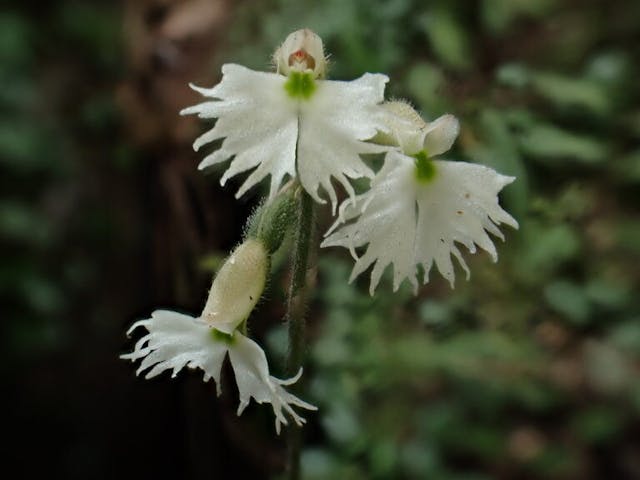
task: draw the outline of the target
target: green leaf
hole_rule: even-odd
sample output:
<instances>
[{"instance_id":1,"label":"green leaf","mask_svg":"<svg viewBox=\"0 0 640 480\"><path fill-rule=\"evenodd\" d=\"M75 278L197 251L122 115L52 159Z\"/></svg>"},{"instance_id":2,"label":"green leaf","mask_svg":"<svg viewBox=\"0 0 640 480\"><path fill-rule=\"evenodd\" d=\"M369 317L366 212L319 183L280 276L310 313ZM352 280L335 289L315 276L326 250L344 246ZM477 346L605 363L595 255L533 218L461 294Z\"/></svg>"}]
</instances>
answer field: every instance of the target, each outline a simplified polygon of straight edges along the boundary
<instances>
[{"instance_id":1,"label":"green leaf","mask_svg":"<svg viewBox=\"0 0 640 480\"><path fill-rule=\"evenodd\" d=\"M43 243L50 238L50 224L36 212L36 211L24 204L12 202L4 202L0 204L0 233L4 238L28 244L37 243Z\"/></svg>"},{"instance_id":2,"label":"green leaf","mask_svg":"<svg viewBox=\"0 0 640 480\"><path fill-rule=\"evenodd\" d=\"M419 312L420 319L426 324L431 326L444 325L448 323L452 320L454 312L452 310L451 305L446 304L446 303L433 300L427 300L420 305Z\"/></svg>"},{"instance_id":3,"label":"green leaf","mask_svg":"<svg viewBox=\"0 0 640 480\"><path fill-rule=\"evenodd\" d=\"M440 461L439 456L435 450L427 443L418 443L417 441L405 444L401 447L400 458L400 462L403 468L414 478L432 478L431 475L438 471L440 467Z\"/></svg>"},{"instance_id":4,"label":"green leaf","mask_svg":"<svg viewBox=\"0 0 640 480\"><path fill-rule=\"evenodd\" d=\"M457 18L452 14L450 9L442 8L435 8L419 18L418 25L428 37L430 44L435 55L446 65L456 70L463 71L469 70L472 66L472 56L469 37L466 31L459 22Z\"/></svg>"},{"instance_id":5,"label":"green leaf","mask_svg":"<svg viewBox=\"0 0 640 480\"><path fill-rule=\"evenodd\" d=\"M566 280L560 280L551 283L545 288L544 293L547 304L556 311L576 325L584 325L588 320L591 310L591 306L588 298L583 288L576 284Z\"/></svg>"},{"instance_id":6,"label":"green leaf","mask_svg":"<svg viewBox=\"0 0 640 480\"><path fill-rule=\"evenodd\" d=\"M42 168L48 164L48 159L40 154L46 141L41 130L38 126L25 122L12 121L14 122L0 122L0 152L2 152L0 163L10 167L13 170L30 172L36 169Z\"/></svg>"},{"instance_id":7,"label":"green leaf","mask_svg":"<svg viewBox=\"0 0 640 480\"><path fill-rule=\"evenodd\" d=\"M556 4L558 0L511 0L507 1L501 0L483 0L481 13L483 22L488 30L496 34L502 33L513 24L516 19L521 16L540 17L548 13Z\"/></svg>"},{"instance_id":8,"label":"green leaf","mask_svg":"<svg viewBox=\"0 0 640 480\"><path fill-rule=\"evenodd\" d=\"M594 406L578 413L572 421L573 428L583 440L590 444L602 444L607 442L614 438L620 430L622 425L622 419L619 412L613 409L613 407Z\"/></svg>"},{"instance_id":9,"label":"green leaf","mask_svg":"<svg viewBox=\"0 0 640 480\"><path fill-rule=\"evenodd\" d=\"M609 158L609 152L607 146L601 141L589 136L583 136L549 125L537 125L524 134L520 140L521 146L525 153L550 165L563 165L569 162L585 165L599 165Z\"/></svg>"},{"instance_id":10,"label":"green leaf","mask_svg":"<svg viewBox=\"0 0 640 480\"><path fill-rule=\"evenodd\" d=\"M496 73L496 79L503 85L518 89L521 89L529 85L531 80L531 72L525 65L516 63L511 63L500 66Z\"/></svg>"},{"instance_id":11,"label":"green leaf","mask_svg":"<svg viewBox=\"0 0 640 480\"><path fill-rule=\"evenodd\" d=\"M640 317L635 317L620 324L613 327L610 332L608 338L611 344L622 351L635 354L637 355L640 350Z\"/></svg>"},{"instance_id":12,"label":"green leaf","mask_svg":"<svg viewBox=\"0 0 640 480\"><path fill-rule=\"evenodd\" d=\"M13 70L24 67L30 64L34 53L31 43L31 38L32 32L31 25L23 18L19 15L7 12L3 12L0 16L0 71L6 68Z\"/></svg>"},{"instance_id":13,"label":"green leaf","mask_svg":"<svg viewBox=\"0 0 640 480\"><path fill-rule=\"evenodd\" d=\"M536 222L527 222L522 225L521 232L523 240L519 253L519 270L526 279L546 282L548 277L557 269L562 267L565 262L577 256L580 251L580 238L576 231L568 225L561 224L557 225L547 225Z\"/></svg>"},{"instance_id":14,"label":"green leaf","mask_svg":"<svg viewBox=\"0 0 640 480\"><path fill-rule=\"evenodd\" d=\"M606 395L618 395L628 390L635 380L636 377L632 366L622 353L614 345L604 341L596 340L590 340L585 343L584 354L585 358L584 362L587 381L596 392Z\"/></svg>"},{"instance_id":15,"label":"green leaf","mask_svg":"<svg viewBox=\"0 0 640 480\"><path fill-rule=\"evenodd\" d=\"M640 253L640 223L635 220L621 220L617 222L616 229L614 233L618 247L629 252Z\"/></svg>"},{"instance_id":16,"label":"green leaf","mask_svg":"<svg viewBox=\"0 0 640 480\"><path fill-rule=\"evenodd\" d=\"M640 149L637 149L615 161L612 166L613 171L617 180L624 183L640 183Z\"/></svg>"},{"instance_id":17,"label":"green leaf","mask_svg":"<svg viewBox=\"0 0 640 480\"><path fill-rule=\"evenodd\" d=\"M351 406L344 403L334 403L323 416L321 422L325 430L331 437L334 442L341 443L348 443L354 440L360 434L361 428L359 420L351 408Z\"/></svg>"},{"instance_id":18,"label":"green leaf","mask_svg":"<svg viewBox=\"0 0 640 480\"><path fill-rule=\"evenodd\" d=\"M582 78L572 78L553 73L535 73L532 77L532 84L535 91L541 96L545 98L557 106L565 108L574 107L580 108L595 114L602 115L606 114L611 110L611 106L609 94L604 86L594 81Z\"/></svg>"},{"instance_id":19,"label":"green leaf","mask_svg":"<svg viewBox=\"0 0 640 480\"><path fill-rule=\"evenodd\" d=\"M585 73L586 78L604 85L614 94L613 89L621 87L627 83L627 80L633 78L633 63L627 52L614 50L602 53L592 58L587 67Z\"/></svg>"},{"instance_id":20,"label":"green leaf","mask_svg":"<svg viewBox=\"0 0 640 480\"><path fill-rule=\"evenodd\" d=\"M418 62L410 68L405 81L408 94L417 101L418 107L426 112L431 116L435 117L446 112L448 101L442 94L445 79L443 74L437 66L424 62Z\"/></svg>"},{"instance_id":21,"label":"green leaf","mask_svg":"<svg viewBox=\"0 0 640 480\"><path fill-rule=\"evenodd\" d=\"M588 283L586 289L586 293L590 300L602 307L610 309L621 309L626 305L630 298L629 288L601 277L597 277Z\"/></svg>"},{"instance_id":22,"label":"green leaf","mask_svg":"<svg viewBox=\"0 0 640 480\"><path fill-rule=\"evenodd\" d=\"M321 480L331 478L335 473L336 465L336 461L332 454L326 450L317 448L308 448L303 451L301 455L301 468L304 480Z\"/></svg>"},{"instance_id":23,"label":"green leaf","mask_svg":"<svg viewBox=\"0 0 640 480\"><path fill-rule=\"evenodd\" d=\"M548 446L535 460L531 465L534 470L538 474L539 478L574 478L576 473L578 460L572 452L561 444L555 443Z\"/></svg>"},{"instance_id":24,"label":"green leaf","mask_svg":"<svg viewBox=\"0 0 640 480\"><path fill-rule=\"evenodd\" d=\"M111 73L118 68L121 57L119 27L121 21L118 9L108 3L100 5L88 2L75 2L61 2L53 23L59 30L65 41L76 49L75 55L82 54L92 58L93 65L107 67Z\"/></svg>"},{"instance_id":25,"label":"green leaf","mask_svg":"<svg viewBox=\"0 0 640 480\"><path fill-rule=\"evenodd\" d=\"M392 474L396 466L398 457L398 450L395 442L388 438L387 440L375 443L369 453L369 460L371 467L373 473L383 477Z\"/></svg>"}]
</instances>

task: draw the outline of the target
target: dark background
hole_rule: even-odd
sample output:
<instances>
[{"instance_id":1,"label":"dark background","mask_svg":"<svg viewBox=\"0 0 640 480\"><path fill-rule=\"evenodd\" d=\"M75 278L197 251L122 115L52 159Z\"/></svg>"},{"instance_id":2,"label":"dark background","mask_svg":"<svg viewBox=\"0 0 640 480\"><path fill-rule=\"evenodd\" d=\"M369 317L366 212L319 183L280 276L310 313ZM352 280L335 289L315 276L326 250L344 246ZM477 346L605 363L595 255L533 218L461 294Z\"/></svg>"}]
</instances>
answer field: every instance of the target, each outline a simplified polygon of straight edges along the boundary
<instances>
[{"instance_id":1,"label":"dark background","mask_svg":"<svg viewBox=\"0 0 640 480\"><path fill-rule=\"evenodd\" d=\"M308 479L565 479L640 478L640 298L640 221L638 204L640 183L640 3L634 0L308 1L153 0L25 2L4 4L0 13L0 242L0 323L7 463L2 468L20 478L277 478L283 467L284 440L275 436L269 407L253 405L236 418L237 393L229 371L225 370L222 397L194 371L143 381L118 355L133 348L125 328L160 306L198 314L213 271L241 237L244 220L257 203L258 194L234 201L235 182L223 190L218 186L219 171L200 174L190 144L205 125L176 113L199 100L187 82L210 86L219 80L220 64L234 61L262 71L270 69L270 54L291 30L309 26L322 36L331 60L331 78L352 79L369 70L390 75L389 97L408 97L428 119L450 111L460 118L463 130L449 158L483 163L519 179L504 191L502 201L522 226L498 246L500 261L493 265L486 254L468 256L473 277L467 283L459 272L455 291L438 275L414 297L406 287L395 295L384 281L373 299L368 296L366 277L348 286L349 254L338 250L322 251L309 314L309 355L304 398L320 406L320 413L308 415L303 466ZM265 298L251 320L251 334L267 347L274 374L281 375L285 336L281 322L287 274L286 261L280 259ZM322 229L331 223L326 210L319 216Z\"/></svg>"}]
</instances>

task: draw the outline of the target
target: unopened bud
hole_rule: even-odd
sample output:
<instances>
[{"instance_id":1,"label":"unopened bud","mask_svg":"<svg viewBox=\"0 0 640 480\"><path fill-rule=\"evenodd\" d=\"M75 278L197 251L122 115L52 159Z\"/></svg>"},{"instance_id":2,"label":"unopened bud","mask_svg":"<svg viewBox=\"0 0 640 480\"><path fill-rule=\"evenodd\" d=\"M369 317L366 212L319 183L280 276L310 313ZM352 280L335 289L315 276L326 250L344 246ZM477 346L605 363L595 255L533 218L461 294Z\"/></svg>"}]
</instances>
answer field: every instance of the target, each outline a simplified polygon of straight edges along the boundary
<instances>
[{"instance_id":1,"label":"unopened bud","mask_svg":"<svg viewBox=\"0 0 640 480\"><path fill-rule=\"evenodd\" d=\"M314 78L323 78L326 73L326 68L327 64L324 52L323 43L320 37L312 31L308 29L301 29L290 34L274 54L274 61L278 73L288 76L292 71L303 72L311 72Z\"/></svg>"},{"instance_id":2,"label":"unopened bud","mask_svg":"<svg viewBox=\"0 0 640 480\"><path fill-rule=\"evenodd\" d=\"M264 290L269 264L268 254L262 242L256 239L249 239L233 251L231 255L222 266L214 280L206 304L202 313L201 318L216 329L227 334L233 334L234 330L248 317L258 301Z\"/></svg>"},{"instance_id":3,"label":"unopened bud","mask_svg":"<svg viewBox=\"0 0 640 480\"><path fill-rule=\"evenodd\" d=\"M408 155L414 155L421 152L429 157L439 155L450 149L459 132L459 122L455 116L448 114L444 115L429 123L425 122L409 103L401 101L384 102L383 107L386 112L385 121L393 137L403 152Z\"/></svg>"},{"instance_id":4,"label":"unopened bud","mask_svg":"<svg viewBox=\"0 0 640 480\"><path fill-rule=\"evenodd\" d=\"M423 150L423 144L427 126L425 122L409 103L402 101L385 102L382 106L386 113L385 118L385 122L389 130L394 143L400 146L401 150L408 155L412 155Z\"/></svg>"},{"instance_id":5,"label":"unopened bud","mask_svg":"<svg viewBox=\"0 0 640 480\"><path fill-rule=\"evenodd\" d=\"M261 213L260 224L256 233L256 237L261 240L270 254L273 254L281 245L288 229L295 224L297 211L296 210L297 202L294 200L293 189L279 195L272 201L267 203L263 208Z\"/></svg>"}]
</instances>

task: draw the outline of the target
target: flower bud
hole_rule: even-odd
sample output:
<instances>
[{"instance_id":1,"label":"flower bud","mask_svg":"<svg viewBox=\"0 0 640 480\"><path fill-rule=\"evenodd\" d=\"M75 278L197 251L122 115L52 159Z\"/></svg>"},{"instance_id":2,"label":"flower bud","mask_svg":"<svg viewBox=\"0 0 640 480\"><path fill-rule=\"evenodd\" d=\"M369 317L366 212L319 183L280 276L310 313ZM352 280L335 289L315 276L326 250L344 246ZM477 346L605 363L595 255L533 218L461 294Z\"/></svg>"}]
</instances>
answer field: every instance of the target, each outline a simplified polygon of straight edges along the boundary
<instances>
[{"instance_id":1,"label":"flower bud","mask_svg":"<svg viewBox=\"0 0 640 480\"><path fill-rule=\"evenodd\" d=\"M439 155L450 149L459 132L459 123L455 116L448 114L444 115L429 123L425 122L409 103L401 101L393 101L382 104L386 112L385 121L395 141L406 155L414 155L422 152L430 158Z\"/></svg>"},{"instance_id":2,"label":"flower bud","mask_svg":"<svg viewBox=\"0 0 640 480\"><path fill-rule=\"evenodd\" d=\"M412 155L423 150L424 139L427 125L417 112L413 108L409 103L402 101L390 101L384 103L382 106L385 111L385 122L391 134L394 143L400 146L401 150L408 155Z\"/></svg>"},{"instance_id":3,"label":"flower bud","mask_svg":"<svg viewBox=\"0 0 640 480\"><path fill-rule=\"evenodd\" d=\"M201 316L203 320L216 329L227 334L233 334L234 330L248 317L262 294L265 286L269 262L268 254L262 242L256 239L248 239L233 251L231 255L222 266L214 280L205 306Z\"/></svg>"},{"instance_id":4,"label":"flower bud","mask_svg":"<svg viewBox=\"0 0 640 480\"><path fill-rule=\"evenodd\" d=\"M322 41L320 37L309 29L301 29L290 34L274 54L274 61L278 73L288 76L292 71L303 72L311 72L314 78L323 78L326 73L326 60Z\"/></svg>"},{"instance_id":5,"label":"flower bud","mask_svg":"<svg viewBox=\"0 0 640 480\"><path fill-rule=\"evenodd\" d=\"M287 231L291 226L295 224L297 216L297 203L294 198L293 189L289 189L289 191L281 193L273 200L267 203L261 208L259 222L254 236L262 241L269 254L272 254L281 247Z\"/></svg>"}]
</instances>

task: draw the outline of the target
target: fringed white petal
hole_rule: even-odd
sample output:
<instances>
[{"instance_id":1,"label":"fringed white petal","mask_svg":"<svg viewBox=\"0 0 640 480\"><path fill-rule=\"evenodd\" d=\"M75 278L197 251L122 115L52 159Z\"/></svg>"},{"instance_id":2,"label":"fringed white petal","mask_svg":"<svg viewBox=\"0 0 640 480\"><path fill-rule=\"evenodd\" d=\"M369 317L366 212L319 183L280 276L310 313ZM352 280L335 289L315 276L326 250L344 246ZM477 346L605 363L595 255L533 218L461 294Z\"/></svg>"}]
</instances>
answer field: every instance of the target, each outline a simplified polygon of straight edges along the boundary
<instances>
[{"instance_id":1,"label":"fringed white petal","mask_svg":"<svg viewBox=\"0 0 640 480\"><path fill-rule=\"evenodd\" d=\"M297 105L287 94L284 87L287 78L277 74L254 71L239 65L227 64L222 67L222 81L212 89L195 88L203 95L219 99L218 101L208 102L185 109L180 113L187 114L197 113L201 118L218 118L214 127L196 140L193 149L199 149L202 145L224 137L222 147L203 159L199 166L200 169L223 162L234 156L221 180L223 186L229 178L248 170L255 169L239 189L236 196L238 197L270 175L270 196L274 195L286 176L295 176L295 153L298 134L298 120Z\"/></svg>"},{"instance_id":2,"label":"fringed white petal","mask_svg":"<svg viewBox=\"0 0 640 480\"><path fill-rule=\"evenodd\" d=\"M422 184L416 180L413 159L393 151L388 156L383 167L374 179L370 190L358 198L355 205L348 204L341 207L339 219L329 232L321 246L341 246L353 250L368 244L365 254L358 258L352 272L352 280L374 263L371 276L370 293L374 291L384 270L392 262L394 266L394 291L406 277L417 289L417 265L423 265L425 271L424 282L428 282L430 269L434 262L442 275L453 285L455 276L451 255L455 257L469 276L469 271L456 244L461 243L473 254L477 245L489 253L494 261L498 259L495 247L487 231L502 238L498 226L502 223L518 228L517 221L499 206L497 194L515 178L504 176L484 166L460 162L434 161L435 175L431 181Z\"/></svg>"},{"instance_id":3,"label":"fringed white petal","mask_svg":"<svg viewBox=\"0 0 640 480\"><path fill-rule=\"evenodd\" d=\"M355 193L349 183L348 178L373 177L374 173L360 158L360 154L386 152L386 147L364 142L374 136L378 130L386 130L382 111L379 106L383 99L385 85L389 78L384 75L368 73L357 79L349 82L335 81L317 81L317 90L309 100L300 102L300 131L297 151L298 155L297 165L301 183L305 189L317 202L324 203L318 192L320 186L326 191L330 199L335 214L337 196L331 181L332 176L344 187L351 199L355 199Z\"/></svg>"},{"instance_id":4,"label":"fringed white petal","mask_svg":"<svg viewBox=\"0 0 640 480\"><path fill-rule=\"evenodd\" d=\"M150 369L144 378L152 378L167 370L171 370L174 378L180 370L185 367L203 369L205 382L213 377L219 389L220 372L224 356L227 351L227 345L222 342L215 342L211 334L211 327L200 319L172 311L158 310L152 313L151 318L135 323L132 329L138 326L144 326L149 332L139 340L130 354L121 355L120 358L134 361L143 358L137 373Z\"/></svg>"},{"instance_id":5,"label":"fringed white petal","mask_svg":"<svg viewBox=\"0 0 640 480\"><path fill-rule=\"evenodd\" d=\"M455 241L465 245L471 253L475 252L474 244L478 246L489 253L493 261L497 261L497 251L487 231L503 239L497 226L503 223L518 229L518 224L515 219L499 206L497 194L516 178L502 175L486 166L462 162L442 161L434 161L436 173L433 180L419 188L417 197L418 209L418 220L416 242L416 263L424 265L425 271L424 283L428 283L429 270L434 262L440 272L450 283L453 288L455 276L451 258L451 253L457 258L468 276L469 272L456 247Z\"/></svg>"},{"instance_id":6,"label":"fringed white petal","mask_svg":"<svg viewBox=\"0 0 640 480\"><path fill-rule=\"evenodd\" d=\"M278 435L281 430L281 425L288 425L287 419L284 414L283 409L292 417L298 426L305 424L305 419L294 411L291 405L310 410L316 410L316 407L303 401L285 390L281 385L290 385L299 379L301 372L294 378L287 380L280 380L274 377L270 376L268 364L264 352L256 342L236 332L234 336L233 344L229 351L231 361L235 375L240 397L240 402L238 410L239 416L253 397L257 403L271 403L275 417L275 425Z\"/></svg>"},{"instance_id":7,"label":"fringed white petal","mask_svg":"<svg viewBox=\"0 0 640 480\"><path fill-rule=\"evenodd\" d=\"M351 275L351 281L374 263L369 292L373 294L382 274L388 265L394 263L394 289L398 288L403 279L408 278L417 289L416 272L413 254L416 231L416 205L415 182L413 177L414 159L392 152L387 155L385 163L372 182L370 190L357 197L355 204L346 202L341 205L339 219L329 232L333 231L322 243L322 247L341 246L354 250L368 244L365 253L357 259ZM355 221L334 230L339 224L349 221L357 217Z\"/></svg>"},{"instance_id":8,"label":"fringed white petal","mask_svg":"<svg viewBox=\"0 0 640 480\"><path fill-rule=\"evenodd\" d=\"M254 169L235 195L238 197L270 175L270 197L274 196L286 177L299 175L302 185L317 202L324 202L319 195L320 186L325 190L335 211L338 198L331 178L336 179L353 199L355 195L349 179L374 176L371 170L362 160L358 154L382 152L387 148L364 142L373 137L378 130L386 130L378 105L382 103L387 76L379 74L366 74L351 82L316 80L316 90L309 99L294 99L289 96L285 88L287 77L272 73L256 72L236 64L227 64L222 67L223 80L212 89L193 88L205 96L216 99L183 110L181 114L197 114L202 118L218 118L215 126L194 141L194 150L217 139L225 138L220 148L206 157L199 165L200 169L232 159L221 180L222 186L230 177Z\"/></svg>"}]
</instances>

